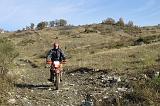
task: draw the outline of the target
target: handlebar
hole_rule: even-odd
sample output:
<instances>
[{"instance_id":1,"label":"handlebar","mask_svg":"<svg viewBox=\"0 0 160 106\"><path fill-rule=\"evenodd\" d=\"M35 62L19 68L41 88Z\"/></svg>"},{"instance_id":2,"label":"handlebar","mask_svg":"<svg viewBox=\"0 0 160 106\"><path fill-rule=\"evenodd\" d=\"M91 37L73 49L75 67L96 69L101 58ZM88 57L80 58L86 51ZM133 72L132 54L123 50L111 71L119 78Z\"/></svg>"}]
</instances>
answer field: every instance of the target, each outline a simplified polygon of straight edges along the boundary
<instances>
[{"instance_id":1,"label":"handlebar","mask_svg":"<svg viewBox=\"0 0 160 106\"><path fill-rule=\"evenodd\" d=\"M59 63L63 64L66 64L67 62L68 61L64 60ZM47 61L46 64L51 65L52 63L52 61Z\"/></svg>"}]
</instances>

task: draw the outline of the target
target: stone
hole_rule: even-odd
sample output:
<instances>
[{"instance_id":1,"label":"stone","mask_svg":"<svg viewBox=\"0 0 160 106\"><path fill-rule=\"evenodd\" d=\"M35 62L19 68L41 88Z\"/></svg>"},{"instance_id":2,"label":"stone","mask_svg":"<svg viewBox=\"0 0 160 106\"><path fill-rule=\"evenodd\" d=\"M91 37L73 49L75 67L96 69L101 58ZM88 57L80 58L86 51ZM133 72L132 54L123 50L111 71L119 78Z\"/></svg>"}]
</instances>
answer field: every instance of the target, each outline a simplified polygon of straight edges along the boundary
<instances>
[{"instance_id":1,"label":"stone","mask_svg":"<svg viewBox=\"0 0 160 106\"><path fill-rule=\"evenodd\" d=\"M159 77L160 76L160 72L156 72L155 75L155 77Z\"/></svg>"},{"instance_id":2,"label":"stone","mask_svg":"<svg viewBox=\"0 0 160 106\"><path fill-rule=\"evenodd\" d=\"M118 91L122 92L126 92L127 90L127 88L123 87L121 88L117 88Z\"/></svg>"},{"instance_id":3,"label":"stone","mask_svg":"<svg viewBox=\"0 0 160 106\"><path fill-rule=\"evenodd\" d=\"M8 102L9 103L13 104L17 102L16 101L13 97L13 99L9 99Z\"/></svg>"}]
</instances>

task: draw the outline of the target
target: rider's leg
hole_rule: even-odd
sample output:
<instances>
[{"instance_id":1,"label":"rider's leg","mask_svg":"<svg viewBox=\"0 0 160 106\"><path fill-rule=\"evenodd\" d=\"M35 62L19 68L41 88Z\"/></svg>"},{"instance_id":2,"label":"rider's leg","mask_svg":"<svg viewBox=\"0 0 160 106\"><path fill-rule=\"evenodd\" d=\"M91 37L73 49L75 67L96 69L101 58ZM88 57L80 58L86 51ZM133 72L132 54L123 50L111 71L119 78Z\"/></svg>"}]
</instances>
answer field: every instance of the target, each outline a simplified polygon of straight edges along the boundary
<instances>
[{"instance_id":1,"label":"rider's leg","mask_svg":"<svg viewBox=\"0 0 160 106\"><path fill-rule=\"evenodd\" d=\"M60 65L60 71L61 69L60 77L60 81L62 81L63 67L61 63Z\"/></svg>"},{"instance_id":2,"label":"rider's leg","mask_svg":"<svg viewBox=\"0 0 160 106\"><path fill-rule=\"evenodd\" d=\"M50 72L50 81L53 81L54 79L54 75L53 70L51 65Z\"/></svg>"}]
</instances>

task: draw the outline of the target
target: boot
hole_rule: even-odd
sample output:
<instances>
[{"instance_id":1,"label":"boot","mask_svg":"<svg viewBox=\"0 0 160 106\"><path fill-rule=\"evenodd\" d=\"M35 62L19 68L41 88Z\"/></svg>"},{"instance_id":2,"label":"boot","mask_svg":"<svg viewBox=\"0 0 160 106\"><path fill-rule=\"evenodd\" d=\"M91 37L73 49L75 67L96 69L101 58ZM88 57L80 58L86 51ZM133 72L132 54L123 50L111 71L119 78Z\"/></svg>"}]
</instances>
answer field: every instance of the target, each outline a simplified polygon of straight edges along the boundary
<instances>
[{"instance_id":1,"label":"boot","mask_svg":"<svg viewBox=\"0 0 160 106\"><path fill-rule=\"evenodd\" d=\"M50 79L47 79L51 82L55 81L54 80L54 75L51 69L50 72Z\"/></svg>"}]
</instances>

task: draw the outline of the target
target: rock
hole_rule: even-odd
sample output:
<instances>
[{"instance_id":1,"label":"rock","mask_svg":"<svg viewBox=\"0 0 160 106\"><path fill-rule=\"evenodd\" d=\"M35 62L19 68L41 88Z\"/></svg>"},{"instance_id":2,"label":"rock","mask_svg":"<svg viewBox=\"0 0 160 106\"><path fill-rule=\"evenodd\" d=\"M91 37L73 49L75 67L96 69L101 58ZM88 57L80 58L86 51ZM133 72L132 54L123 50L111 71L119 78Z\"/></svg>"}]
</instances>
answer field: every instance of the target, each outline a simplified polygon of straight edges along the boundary
<instances>
[{"instance_id":1,"label":"rock","mask_svg":"<svg viewBox=\"0 0 160 106\"><path fill-rule=\"evenodd\" d=\"M101 75L96 78L98 79L104 79L105 77L105 75Z\"/></svg>"},{"instance_id":2,"label":"rock","mask_svg":"<svg viewBox=\"0 0 160 106\"><path fill-rule=\"evenodd\" d=\"M107 79L109 80L113 80L113 77L112 76L108 76Z\"/></svg>"},{"instance_id":3,"label":"rock","mask_svg":"<svg viewBox=\"0 0 160 106\"><path fill-rule=\"evenodd\" d=\"M108 96L104 96L103 99L110 98Z\"/></svg>"},{"instance_id":4,"label":"rock","mask_svg":"<svg viewBox=\"0 0 160 106\"><path fill-rule=\"evenodd\" d=\"M20 64L20 66L25 66L27 64Z\"/></svg>"},{"instance_id":5,"label":"rock","mask_svg":"<svg viewBox=\"0 0 160 106\"><path fill-rule=\"evenodd\" d=\"M67 87L65 88L61 88L66 91L67 91L71 88Z\"/></svg>"},{"instance_id":6,"label":"rock","mask_svg":"<svg viewBox=\"0 0 160 106\"><path fill-rule=\"evenodd\" d=\"M159 77L160 76L160 72L156 72L155 75L155 77Z\"/></svg>"},{"instance_id":7,"label":"rock","mask_svg":"<svg viewBox=\"0 0 160 106\"><path fill-rule=\"evenodd\" d=\"M47 90L51 91L53 89L50 88Z\"/></svg>"},{"instance_id":8,"label":"rock","mask_svg":"<svg viewBox=\"0 0 160 106\"><path fill-rule=\"evenodd\" d=\"M69 86L74 86L76 84L69 84Z\"/></svg>"},{"instance_id":9,"label":"rock","mask_svg":"<svg viewBox=\"0 0 160 106\"><path fill-rule=\"evenodd\" d=\"M121 78L119 77L118 76L117 82L121 82Z\"/></svg>"},{"instance_id":10,"label":"rock","mask_svg":"<svg viewBox=\"0 0 160 106\"><path fill-rule=\"evenodd\" d=\"M114 79L118 81L116 82L121 82L121 78L119 77L114 76Z\"/></svg>"},{"instance_id":11,"label":"rock","mask_svg":"<svg viewBox=\"0 0 160 106\"><path fill-rule=\"evenodd\" d=\"M73 76L76 74L72 73L70 74Z\"/></svg>"},{"instance_id":12,"label":"rock","mask_svg":"<svg viewBox=\"0 0 160 106\"><path fill-rule=\"evenodd\" d=\"M53 82L48 81L47 84L51 84Z\"/></svg>"},{"instance_id":13,"label":"rock","mask_svg":"<svg viewBox=\"0 0 160 106\"><path fill-rule=\"evenodd\" d=\"M79 94L78 93L78 91L76 90L74 90L75 95Z\"/></svg>"},{"instance_id":14,"label":"rock","mask_svg":"<svg viewBox=\"0 0 160 106\"><path fill-rule=\"evenodd\" d=\"M126 92L128 88L123 87L121 88L117 88L118 91L122 92Z\"/></svg>"},{"instance_id":15,"label":"rock","mask_svg":"<svg viewBox=\"0 0 160 106\"><path fill-rule=\"evenodd\" d=\"M117 106L117 101L115 96L110 96L112 97L103 98L102 103L106 105L107 106Z\"/></svg>"},{"instance_id":16,"label":"rock","mask_svg":"<svg viewBox=\"0 0 160 106\"><path fill-rule=\"evenodd\" d=\"M93 103L93 101L89 101L83 100L81 106L94 106Z\"/></svg>"},{"instance_id":17,"label":"rock","mask_svg":"<svg viewBox=\"0 0 160 106\"><path fill-rule=\"evenodd\" d=\"M20 95L16 95L16 98L20 98Z\"/></svg>"},{"instance_id":18,"label":"rock","mask_svg":"<svg viewBox=\"0 0 160 106\"><path fill-rule=\"evenodd\" d=\"M25 102L29 101L28 100L28 99L24 97L22 100Z\"/></svg>"},{"instance_id":19,"label":"rock","mask_svg":"<svg viewBox=\"0 0 160 106\"><path fill-rule=\"evenodd\" d=\"M7 93L11 96L12 95L11 92L9 92Z\"/></svg>"},{"instance_id":20,"label":"rock","mask_svg":"<svg viewBox=\"0 0 160 106\"><path fill-rule=\"evenodd\" d=\"M91 77L87 80L93 80L93 78Z\"/></svg>"},{"instance_id":21,"label":"rock","mask_svg":"<svg viewBox=\"0 0 160 106\"><path fill-rule=\"evenodd\" d=\"M57 94L63 91L61 90L56 90L56 92Z\"/></svg>"},{"instance_id":22,"label":"rock","mask_svg":"<svg viewBox=\"0 0 160 106\"><path fill-rule=\"evenodd\" d=\"M105 75L101 75L101 78L105 78Z\"/></svg>"},{"instance_id":23,"label":"rock","mask_svg":"<svg viewBox=\"0 0 160 106\"><path fill-rule=\"evenodd\" d=\"M93 69L94 72L99 71L99 69Z\"/></svg>"},{"instance_id":24,"label":"rock","mask_svg":"<svg viewBox=\"0 0 160 106\"><path fill-rule=\"evenodd\" d=\"M146 74L142 74L145 79L149 79L148 78Z\"/></svg>"},{"instance_id":25,"label":"rock","mask_svg":"<svg viewBox=\"0 0 160 106\"><path fill-rule=\"evenodd\" d=\"M97 100L100 102L103 100L101 99Z\"/></svg>"},{"instance_id":26,"label":"rock","mask_svg":"<svg viewBox=\"0 0 160 106\"><path fill-rule=\"evenodd\" d=\"M108 82L109 80L110 84L112 84L117 83L117 79L114 79L114 77L109 77Z\"/></svg>"},{"instance_id":27,"label":"rock","mask_svg":"<svg viewBox=\"0 0 160 106\"><path fill-rule=\"evenodd\" d=\"M15 104L16 102L17 101L13 98L14 99L10 99L9 98L8 103Z\"/></svg>"},{"instance_id":28,"label":"rock","mask_svg":"<svg viewBox=\"0 0 160 106\"><path fill-rule=\"evenodd\" d=\"M137 81L137 78L133 77L129 78L129 80Z\"/></svg>"}]
</instances>

